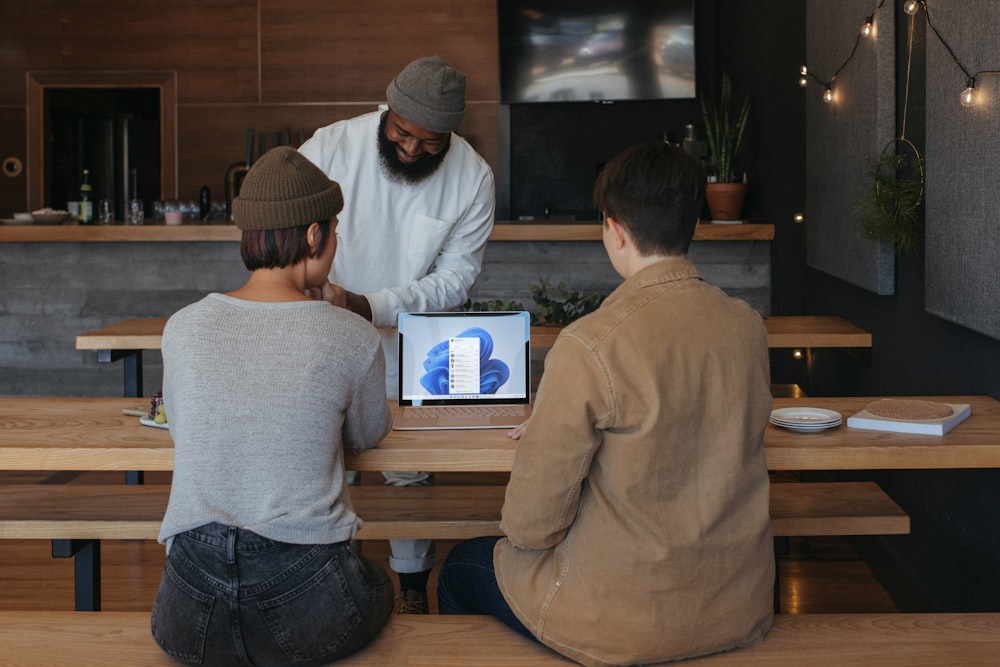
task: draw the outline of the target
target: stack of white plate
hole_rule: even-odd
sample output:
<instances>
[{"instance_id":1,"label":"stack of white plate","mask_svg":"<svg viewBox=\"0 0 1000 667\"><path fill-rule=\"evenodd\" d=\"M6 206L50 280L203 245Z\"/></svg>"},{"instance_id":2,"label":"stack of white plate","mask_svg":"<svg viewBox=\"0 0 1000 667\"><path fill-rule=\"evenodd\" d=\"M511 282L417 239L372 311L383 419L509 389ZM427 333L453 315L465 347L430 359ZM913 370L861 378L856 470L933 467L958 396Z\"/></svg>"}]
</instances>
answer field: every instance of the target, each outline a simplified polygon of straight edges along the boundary
<instances>
[{"instance_id":1,"label":"stack of white plate","mask_svg":"<svg viewBox=\"0 0 1000 667\"><path fill-rule=\"evenodd\" d=\"M787 407L773 410L769 421L776 426L799 432L818 432L838 426L842 423L842 417L840 413L826 409L811 407Z\"/></svg>"}]
</instances>

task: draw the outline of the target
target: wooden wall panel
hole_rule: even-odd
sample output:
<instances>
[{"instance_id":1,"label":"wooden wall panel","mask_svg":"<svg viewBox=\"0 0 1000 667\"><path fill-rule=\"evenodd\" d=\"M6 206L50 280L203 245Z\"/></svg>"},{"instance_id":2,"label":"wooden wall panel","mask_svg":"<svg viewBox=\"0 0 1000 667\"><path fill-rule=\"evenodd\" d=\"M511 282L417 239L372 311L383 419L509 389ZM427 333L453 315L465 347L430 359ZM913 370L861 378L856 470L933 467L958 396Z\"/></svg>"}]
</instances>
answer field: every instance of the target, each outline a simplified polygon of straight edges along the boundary
<instances>
[{"instance_id":1,"label":"wooden wall panel","mask_svg":"<svg viewBox=\"0 0 1000 667\"><path fill-rule=\"evenodd\" d=\"M273 133L283 133L287 127L291 132L293 145L297 145L301 129L307 139L317 127L352 116L372 108L355 105L332 106L328 105L192 105L179 108L179 162L184 166L179 176L178 195L185 199L196 199L201 185L208 185L215 200L224 201L224 178L227 167L243 160L245 132L247 128L255 129L254 159L258 158L260 132L266 136L266 148L273 147Z\"/></svg>"},{"instance_id":2,"label":"wooden wall panel","mask_svg":"<svg viewBox=\"0 0 1000 667\"><path fill-rule=\"evenodd\" d=\"M243 159L245 130L253 127L256 134L265 133L267 148L273 147L273 134L290 130L293 145L298 145L300 132L308 139L318 127L376 109L376 103L362 104L284 105L274 104L252 105L189 105L179 107L178 162L182 166L178 178L178 197L196 200L201 185L209 185L214 199L224 200L224 176L228 166ZM497 106L488 104L468 104L465 122L459 130L496 171L498 158L498 127ZM253 156L258 157L259 139L255 139Z\"/></svg>"},{"instance_id":3,"label":"wooden wall panel","mask_svg":"<svg viewBox=\"0 0 1000 667\"><path fill-rule=\"evenodd\" d=\"M23 166L20 175L11 176L6 173L0 173L0 217L8 218L16 211L27 211L27 172L24 158L26 150L25 119L25 108L22 106L0 107L0 165L10 157L18 158Z\"/></svg>"},{"instance_id":4,"label":"wooden wall panel","mask_svg":"<svg viewBox=\"0 0 1000 667\"><path fill-rule=\"evenodd\" d=\"M491 0L368 0L364 2L330 2L326 0L261 0L262 99L266 102L285 101L367 102L384 100L386 86L404 64L417 57L438 54L467 74L467 99L498 101L497 31L495 2Z\"/></svg>"},{"instance_id":5,"label":"wooden wall panel","mask_svg":"<svg viewBox=\"0 0 1000 667\"><path fill-rule=\"evenodd\" d=\"M0 103L24 103L25 70L176 70L178 74L178 99L182 102L258 101L259 94L257 0L133 0L129 2L114 2L110 0L34 0L2 3L0 10L0 44L4 54L0 78Z\"/></svg>"},{"instance_id":6,"label":"wooden wall panel","mask_svg":"<svg viewBox=\"0 0 1000 667\"><path fill-rule=\"evenodd\" d=\"M459 133L468 138L495 170L498 166L498 78L495 1L491 0L427 0L418 4L400 0L370 0L365 3L319 0L142 0L126 3L107 0L38 0L0 3L0 105L16 105L0 113L0 128L9 130L0 146L26 162L26 72L177 71L177 152L176 183L165 192L186 199L196 198L201 185L209 185L215 199L223 201L225 168L243 158L245 128L264 130L272 147L274 134L290 127L295 145L301 128L308 137L318 127L368 110L385 101L385 86L404 64L414 57L439 53L467 74L468 113ZM24 181L17 185L5 180L0 190L0 209L8 213L25 208Z\"/></svg>"}]
</instances>

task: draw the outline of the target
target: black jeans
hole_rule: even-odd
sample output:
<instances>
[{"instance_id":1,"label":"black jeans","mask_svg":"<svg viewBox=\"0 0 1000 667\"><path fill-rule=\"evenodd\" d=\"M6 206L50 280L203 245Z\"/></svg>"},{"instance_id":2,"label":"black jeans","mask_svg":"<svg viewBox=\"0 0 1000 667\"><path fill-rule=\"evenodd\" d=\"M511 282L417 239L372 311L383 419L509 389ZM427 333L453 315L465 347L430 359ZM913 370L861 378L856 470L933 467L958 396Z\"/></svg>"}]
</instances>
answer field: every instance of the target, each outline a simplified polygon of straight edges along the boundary
<instances>
[{"instance_id":1,"label":"black jeans","mask_svg":"<svg viewBox=\"0 0 1000 667\"><path fill-rule=\"evenodd\" d=\"M316 545L297 545L278 542L235 527L212 523L175 536L153 606L151 623L154 639L170 656L187 663L217 666L232 665L323 665L351 654L373 639L392 612L394 596L392 581L384 568L356 552L353 542Z\"/></svg>"},{"instance_id":2,"label":"black jeans","mask_svg":"<svg viewBox=\"0 0 1000 667\"><path fill-rule=\"evenodd\" d=\"M501 592L497 582L493 562L493 550L500 537L479 537L462 541L452 548L439 572L437 593L440 614L475 614L492 615L525 637L538 641L515 615Z\"/></svg>"}]
</instances>

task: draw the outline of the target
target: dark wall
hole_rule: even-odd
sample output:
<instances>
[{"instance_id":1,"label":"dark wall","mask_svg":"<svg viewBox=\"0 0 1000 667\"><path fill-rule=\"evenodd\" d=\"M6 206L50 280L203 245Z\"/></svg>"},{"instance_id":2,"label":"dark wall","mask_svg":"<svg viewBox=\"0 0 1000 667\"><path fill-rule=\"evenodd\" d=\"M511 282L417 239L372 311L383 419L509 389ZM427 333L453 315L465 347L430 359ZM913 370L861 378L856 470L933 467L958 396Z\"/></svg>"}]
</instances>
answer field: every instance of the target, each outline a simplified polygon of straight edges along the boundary
<instances>
[{"instance_id":1,"label":"dark wall","mask_svg":"<svg viewBox=\"0 0 1000 667\"><path fill-rule=\"evenodd\" d=\"M896 295L879 296L811 269L806 272L806 313L840 315L873 333L871 356L853 358L831 351L815 355L810 393L824 395L988 395L1000 399L1000 342L924 312L925 276L923 251L897 257ZM894 596L908 611L935 610L1000 611L1000 470L892 471L870 475L911 515L911 535L865 541L864 551L885 566L879 569ZM916 22L906 135L923 152L926 136L924 120L925 41L927 37L923 21ZM901 132L905 89L909 16L897 12L897 132Z\"/></svg>"},{"instance_id":2,"label":"dark wall","mask_svg":"<svg viewBox=\"0 0 1000 667\"><path fill-rule=\"evenodd\" d=\"M731 76L735 98L749 92L752 103L742 167L748 173L750 185L744 216L752 222L775 224L772 313L781 314L801 313L804 263L802 230L791 221L794 214L802 209L804 193L804 95L796 83L798 69L804 59L804 5L798 0L787 0L753 3L731 0L697 0L695 13L696 31L697 91L715 89L723 72ZM500 132L509 134L509 166L503 168L497 182L509 188L509 210L497 211L500 218L573 216L577 219L598 219L590 198L592 183L601 165L620 150L635 143L667 137L679 143L688 124L695 124L703 138L700 107L695 99L648 102L621 102L610 104L578 102L507 105L507 127ZM500 209L506 205L501 192Z\"/></svg>"}]
</instances>

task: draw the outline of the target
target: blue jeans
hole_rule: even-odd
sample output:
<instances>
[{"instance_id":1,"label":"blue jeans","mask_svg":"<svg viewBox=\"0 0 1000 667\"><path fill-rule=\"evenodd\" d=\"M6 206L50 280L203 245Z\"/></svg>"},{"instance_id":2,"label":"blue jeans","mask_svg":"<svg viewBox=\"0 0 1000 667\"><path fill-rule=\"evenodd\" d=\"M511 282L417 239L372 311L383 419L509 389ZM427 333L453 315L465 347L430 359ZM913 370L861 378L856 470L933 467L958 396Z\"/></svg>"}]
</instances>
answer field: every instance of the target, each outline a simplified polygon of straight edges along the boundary
<instances>
[{"instance_id":1,"label":"blue jeans","mask_svg":"<svg viewBox=\"0 0 1000 667\"><path fill-rule=\"evenodd\" d=\"M175 536L166 560L163 576L153 606L151 622L153 636L164 651L182 662L215 666L236 665L324 665L357 651L374 638L393 610L394 590L387 571L356 552L352 541L333 544L299 545L278 542L243 529L211 523Z\"/></svg>"},{"instance_id":2,"label":"blue jeans","mask_svg":"<svg viewBox=\"0 0 1000 667\"><path fill-rule=\"evenodd\" d=\"M536 639L514 614L501 592L497 583L493 563L493 553L498 537L478 537L460 542L451 549L438 575L438 594L439 614L469 614L492 615L527 638Z\"/></svg>"}]
</instances>

